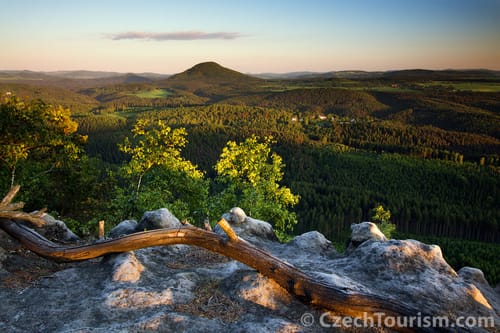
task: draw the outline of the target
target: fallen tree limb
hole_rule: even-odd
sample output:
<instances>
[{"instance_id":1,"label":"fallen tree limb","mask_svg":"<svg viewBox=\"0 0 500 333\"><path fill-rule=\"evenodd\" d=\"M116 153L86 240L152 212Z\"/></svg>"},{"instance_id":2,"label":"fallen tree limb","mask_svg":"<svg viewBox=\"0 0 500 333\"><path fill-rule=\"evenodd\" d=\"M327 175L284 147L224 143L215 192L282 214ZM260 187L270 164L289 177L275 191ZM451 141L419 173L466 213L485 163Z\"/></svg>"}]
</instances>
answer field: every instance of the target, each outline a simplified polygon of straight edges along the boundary
<instances>
[{"instance_id":1,"label":"fallen tree limb","mask_svg":"<svg viewBox=\"0 0 500 333\"><path fill-rule=\"evenodd\" d=\"M38 211L39 212L29 214L18 210L24 208L24 202L12 203L13 199L18 192L21 186L17 185L11 188L7 194L0 203L0 218L25 220L39 227L43 226L46 222L42 219L45 209Z\"/></svg>"},{"instance_id":2,"label":"fallen tree limb","mask_svg":"<svg viewBox=\"0 0 500 333\"><path fill-rule=\"evenodd\" d=\"M135 250L147 247L180 244L194 245L223 255L239 261L255 269L265 276L274 280L282 287L305 303L311 304L332 311L337 315L345 315L360 318L372 318L372 323L384 322L384 318L425 316L419 310L410 307L404 303L384 298L377 295L351 291L332 285L320 282L293 266L275 257L265 250L261 249L238 237L234 231L226 221L222 219L219 224L227 234L227 238L216 233L192 226L188 224L174 229L162 229L136 233L119 238L88 245L72 246L64 246L56 244L43 237L33 230L12 220L0 218L0 227L27 248L41 256L56 261L80 261L98 257L108 254ZM403 332L425 332L450 331L444 328L414 328L400 327L396 330Z\"/></svg>"}]
</instances>

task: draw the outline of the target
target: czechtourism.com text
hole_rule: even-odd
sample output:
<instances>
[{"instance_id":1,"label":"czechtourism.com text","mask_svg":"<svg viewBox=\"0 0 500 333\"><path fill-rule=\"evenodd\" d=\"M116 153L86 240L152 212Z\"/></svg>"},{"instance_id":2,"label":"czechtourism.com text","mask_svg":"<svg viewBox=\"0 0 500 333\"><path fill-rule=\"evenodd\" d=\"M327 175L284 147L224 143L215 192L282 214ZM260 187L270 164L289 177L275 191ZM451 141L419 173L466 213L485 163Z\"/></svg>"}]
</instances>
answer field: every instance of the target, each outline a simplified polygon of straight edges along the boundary
<instances>
[{"instance_id":1,"label":"czechtourism.com text","mask_svg":"<svg viewBox=\"0 0 500 333\"><path fill-rule=\"evenodd\" d=\"M339 316L329 312L322 313L319 317L311 313L307 312L301 316L300 322L303 326L308 327L317 324L325 328L369 328L378 327L393 328L397 327L412 328L492 328L495 325L493 317L484 317L462 316L452 319L446 316L432 316L424 315L420 312L413 316L389 316L382 312L373 313L370 317L367 312L361 317L357 317Z\"/></svg>"}]
</instances>

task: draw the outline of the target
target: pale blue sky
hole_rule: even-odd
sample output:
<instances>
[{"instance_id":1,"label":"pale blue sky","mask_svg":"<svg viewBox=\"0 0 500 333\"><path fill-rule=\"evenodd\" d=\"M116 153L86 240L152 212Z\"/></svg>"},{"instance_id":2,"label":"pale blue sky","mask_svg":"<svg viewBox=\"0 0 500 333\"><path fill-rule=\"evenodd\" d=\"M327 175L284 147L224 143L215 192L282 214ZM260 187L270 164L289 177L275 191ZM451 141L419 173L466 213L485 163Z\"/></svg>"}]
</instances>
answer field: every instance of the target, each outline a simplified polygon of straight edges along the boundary
<instances>
[{"instance_id":1,"label":"pale blue sky","mask_svg":"<svg viewBox=\"0 0 500 333\"><path fill-rule=\"evenodd\" d=\"M306 71L355 70L386 70L408 68L481 68L500 69L500 0L310 0L298 1L290 0L214 1L176 0L109 1L103 0L0 0L0 69L61 70L74 70L79 69L136 72L178 73L202 61L215 61L224 66L248 73Z\"/></svg>"}]
</instances>

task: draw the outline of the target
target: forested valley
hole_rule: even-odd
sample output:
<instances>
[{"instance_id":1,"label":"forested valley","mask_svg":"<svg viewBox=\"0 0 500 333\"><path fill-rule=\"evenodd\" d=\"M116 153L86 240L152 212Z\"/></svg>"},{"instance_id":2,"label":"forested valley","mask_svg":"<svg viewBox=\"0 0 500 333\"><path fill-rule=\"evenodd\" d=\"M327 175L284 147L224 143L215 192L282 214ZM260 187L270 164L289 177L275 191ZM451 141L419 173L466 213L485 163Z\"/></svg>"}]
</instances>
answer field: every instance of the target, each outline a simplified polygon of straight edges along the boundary
<instances>
[{"instance_id":1,"label":"forested valley","mask_svg":"<svg viewBox=\"0 0 500 333\"><path fill-rule=\"evenodd\" d=\"M341 249L349 237L351 224L372 219L372 210L380 205L391 212L391 222L397 226L395 237L420 239L440 245L447 260L456 268L468 265L482 268L492 285L500 282L500 89L500 73L487 71L437 72L356 73L325 77L264 80L239 73L212 63L204 63L169 78L153 79L128 75L112 79L64 79L46 75L33 81L29 76L34 73L0 73L0 93L2 100L2 167L0 171L0 189L6 193L13 179L22 186L21 195L29 209L47 208L82 234L93 233L98 220L105 219L109 228L124 218L138 218L118 213L133 193L123 167L131 158L122 147L126 137L132 139L132 131L138 120L151 123L160 121L171 129L185 129L186 141L181 157L203 173L204 181L187 182L158 170L143 177L143 186L150 200L164 195L167 207L192 223L200 225L207 216L212 220L231 207L189 202L187 193L199 192L215 198L222 188L215 167L228 141L241 142L252 137L269 138L273 149L283 160L283 184L299 197L298 203L288 208L296 217L297 223L291 233L297 234L312 230L320 231ZM61 135L48 138L57 149L39 148L23 151L13 163L12 157L16 140L36 132L46 135L42 122L50 118L61 122L48 129ZM31 110L40 109L51 114L42 120L33 118L28 128L8 115L11 111L5 101L15 96ZM64 136L71 136L71 144L58 142ZM262 219L257 208L254 217Z\"/></svg>"}]
</instances>

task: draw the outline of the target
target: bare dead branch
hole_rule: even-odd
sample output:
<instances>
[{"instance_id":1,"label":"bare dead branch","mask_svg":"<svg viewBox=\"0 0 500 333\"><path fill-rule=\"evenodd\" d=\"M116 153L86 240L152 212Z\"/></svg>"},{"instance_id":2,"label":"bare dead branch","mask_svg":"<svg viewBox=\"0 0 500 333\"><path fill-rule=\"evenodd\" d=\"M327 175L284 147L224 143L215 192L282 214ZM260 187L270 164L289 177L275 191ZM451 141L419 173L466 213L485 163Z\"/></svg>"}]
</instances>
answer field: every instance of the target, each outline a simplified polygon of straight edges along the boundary
<instances>
[{"instance_id":1,"label":"bare dead branch","mask_svg":"<svg viewBox=\"0 0 500 333\"><path fill-rule=\"evenodd\" d=\"M12 203L12 201L17 194L21 186L17 185L11 188L7 194L0 203L0 218L9 219L15 219L27 221L39 227L43 226L46 222L42 219L45 209L35 213L27 213L20 211L24 206L23 202Z\"/></svg>"},{"instance_id":2,"label":"bare dead branch","mask_svg":"<svg viewBox=\"0 0 500 333\"><path fill-rule=\"evenodd\" d=\"M239 237L237 235L226 220L223 218L220 219L222 220L219 220L218 224L228 236L231 241L238 241Z\"/></svg>"},{"instance_id":3,"label":"bare dead branch","mask_svg":"<svg viewBox=\"0 0 500 333\"><path fill-rule=\"evenodd\" d=\"M0 203L0 207L7 206L11 203L13 199L17 194L20 189L20 186L18 185L14 185L16 186L13 186L2 200Z\"/></svg>"}]
</instances>

